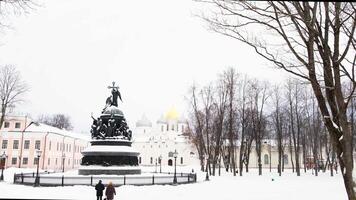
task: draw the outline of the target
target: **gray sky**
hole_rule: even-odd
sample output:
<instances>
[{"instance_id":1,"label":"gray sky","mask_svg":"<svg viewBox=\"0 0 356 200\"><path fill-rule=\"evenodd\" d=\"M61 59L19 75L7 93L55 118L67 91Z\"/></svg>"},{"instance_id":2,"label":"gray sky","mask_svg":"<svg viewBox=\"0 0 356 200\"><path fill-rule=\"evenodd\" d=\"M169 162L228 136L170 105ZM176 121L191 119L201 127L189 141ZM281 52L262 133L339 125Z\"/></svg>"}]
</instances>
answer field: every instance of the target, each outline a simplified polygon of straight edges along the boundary
<instances>
[{"instance_id":1,"label":"gray sky","mask_svg":"<svg viewBox=\"0 0 356 200\"><path fill-rule=\"evenodd\" d=\"M88 132L91 124L90 114L99 115L111 91L106 88L113 81L118 83L124 102L120 105L131 127L143 113L154 122L173 105L182 114L188 105L184 98L187 94L189 86L194 82L203 85L216 79L217 75L227 67L235 67L238 72L254 77L275 81L281 80L286 73L272 68L250 48L237 41L207 30L207 25L199 18L193 16L205 10L192 0L112 1L72 0L48 0L44 2L38 1L42 6L24 16L9 17L13 29L3 31L0 41L0 64L15 64L32 90L26 96L27 102L16 109L20 113L30 113L34 118L43 113L63 113L70 116L75 126L74 130L80 132Z\"/></svg>"}]
</instances>

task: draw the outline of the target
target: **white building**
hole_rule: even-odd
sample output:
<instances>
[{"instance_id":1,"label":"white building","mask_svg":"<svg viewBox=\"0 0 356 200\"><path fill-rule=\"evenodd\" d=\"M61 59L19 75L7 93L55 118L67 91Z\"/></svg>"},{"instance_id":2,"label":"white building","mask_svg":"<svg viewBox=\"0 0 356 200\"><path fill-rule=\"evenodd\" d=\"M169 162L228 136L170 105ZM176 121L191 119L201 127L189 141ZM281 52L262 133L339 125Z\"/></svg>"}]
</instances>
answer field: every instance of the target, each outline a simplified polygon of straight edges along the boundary
<instances>
[{"instance_id":1,"label":"white building","mask_svg":"<svg viewBox=\"0 0 356 200\"><path fill-rule=\"evenodd\" d=\"M136 126L133 133L133 147L140 152L139 161L140 165L159 165L160 156L162 165L166 165L170 166L174 165L174 152L177 152L176 164L180 166L189 165L199 165L198 155L194 146L190 141L187 135L184 134L187 127L187 123L183 118L179 118L178 112L174 109L171 109L164 117L162 116L154 125L144 114L141 119L136 122Z\"/></svg>"}]
</instances>

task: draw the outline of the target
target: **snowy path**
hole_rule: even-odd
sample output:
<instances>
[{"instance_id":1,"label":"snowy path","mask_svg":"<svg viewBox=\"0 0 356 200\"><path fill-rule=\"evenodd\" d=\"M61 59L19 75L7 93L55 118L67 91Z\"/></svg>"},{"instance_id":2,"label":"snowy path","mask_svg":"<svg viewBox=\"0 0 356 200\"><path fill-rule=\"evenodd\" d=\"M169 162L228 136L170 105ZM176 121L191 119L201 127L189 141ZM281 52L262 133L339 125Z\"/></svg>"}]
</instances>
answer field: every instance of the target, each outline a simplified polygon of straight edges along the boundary
<instances>
[{"instance_id":1,"label":"snowy path","mask_svg":"<svg viewBox=\"0 0 356 200\"><path fill-rule=\"evenodd\" d=\"M117 188L118 195L115 199L126 200L180 200L184 199L223 200L234 200L238 199L249 200L306 200L310 199L337 200L342 200L347 199L342 180L342 178L339 173L335 177L331 177L328 173L315 177L311 174L304 174L300 177L290 173L285 173L282 177L278 177L274 172L272 176L266 169L265 176L258 176L255 171L246 174L242 177L234 177L230 174L225 174L220 177L211 177L211 180L207 182L200 180L204 178L204 173L198 173L199 182L195 184L190 184L174 186L161 186L157 185L153 186L124 186ZM87 199L85 200L95 199L95 191L93 187L87 186L48 187L41 187L37 188L29 186L15 185L8 183L0 183L0 198L27 198L38 199L45 198L68 199Z\"/></svg>"}]
</instances>

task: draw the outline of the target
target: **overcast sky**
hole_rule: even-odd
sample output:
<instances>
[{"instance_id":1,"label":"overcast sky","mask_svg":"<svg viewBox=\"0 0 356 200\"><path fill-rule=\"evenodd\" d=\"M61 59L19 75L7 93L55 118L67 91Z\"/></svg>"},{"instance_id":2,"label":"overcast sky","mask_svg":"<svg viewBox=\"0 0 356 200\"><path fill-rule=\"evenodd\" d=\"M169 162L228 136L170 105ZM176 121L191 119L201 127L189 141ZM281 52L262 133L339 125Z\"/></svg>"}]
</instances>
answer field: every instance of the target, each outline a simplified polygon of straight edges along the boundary
<instances>
[{"instance_id":1,"label":"overcast sky","mask_svg":"<svg viewBox=\"0 0 356 200\"><path fill-rule=\"evenodd\" d=\"M184 98L193 82L203 85L213 80L227 67L235 67L238 72L262 79L277 81L286 75L283 71L274 69L250 48L240 42L207 30L207 24L195 15L205 11L200 5L192 0L110 1L75 0L46 0L45 2L37 1L42 5L28 14L9 18L12 28L1 32L0 64L14 64L30 87L30 91L26 96L26 103L17 108L17 113L30 114L34 119L40 114L63 113L70 116L76 132L88 132L91 124L90 114L99 115L110 92L107 88L113 80L119 85L123 100L120 105L131 127L144 113L153 123L173 106L177 108L178 112L184 114L188 103Z\"/></svg>"}]
</instances>

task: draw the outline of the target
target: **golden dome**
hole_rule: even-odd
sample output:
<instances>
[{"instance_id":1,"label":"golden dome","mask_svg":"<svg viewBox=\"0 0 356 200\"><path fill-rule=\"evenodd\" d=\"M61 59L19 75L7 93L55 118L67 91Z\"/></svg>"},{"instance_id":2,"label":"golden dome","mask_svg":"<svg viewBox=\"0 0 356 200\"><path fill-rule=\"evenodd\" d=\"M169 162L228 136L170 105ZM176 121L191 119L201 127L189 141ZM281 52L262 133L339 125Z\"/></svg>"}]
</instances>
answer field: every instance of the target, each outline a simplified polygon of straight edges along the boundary
<instances>
[{"instance_id":1,"label":"golden dome","mask_svg":"<svg viewBox=\"0 0 356 200\"><path fill-rule=\"evenodd\" d=\"M179 115L177 111L173 106L166 114L166 120L177 120L179 119Z\"/></svg>"}]
</instances>

